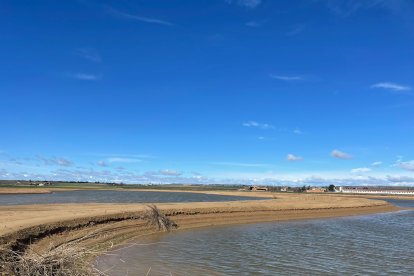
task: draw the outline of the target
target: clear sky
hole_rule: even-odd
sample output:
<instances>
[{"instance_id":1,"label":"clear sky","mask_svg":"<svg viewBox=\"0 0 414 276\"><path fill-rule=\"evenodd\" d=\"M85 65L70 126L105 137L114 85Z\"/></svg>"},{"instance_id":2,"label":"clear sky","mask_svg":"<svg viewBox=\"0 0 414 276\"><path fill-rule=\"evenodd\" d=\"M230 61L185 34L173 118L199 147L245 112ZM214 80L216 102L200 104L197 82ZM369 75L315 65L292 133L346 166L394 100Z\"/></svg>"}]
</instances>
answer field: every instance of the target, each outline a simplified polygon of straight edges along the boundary
<instances>
[{"instance_id":1,"label":"clear sky","mask_svg":"<svg viewBox=\"0 0 414 276\"><path fill-rule=\"evenodd\" d=\"M262 0L209 0L191 1L149 0L95 1L91 0L29 1L1 0L0 8L0 179L36 179L114 181L133 183L256 183L291 185L364 184L414 185L414 2L410 0L313 0L280 1Z\"/></svg>"}]
</instances>

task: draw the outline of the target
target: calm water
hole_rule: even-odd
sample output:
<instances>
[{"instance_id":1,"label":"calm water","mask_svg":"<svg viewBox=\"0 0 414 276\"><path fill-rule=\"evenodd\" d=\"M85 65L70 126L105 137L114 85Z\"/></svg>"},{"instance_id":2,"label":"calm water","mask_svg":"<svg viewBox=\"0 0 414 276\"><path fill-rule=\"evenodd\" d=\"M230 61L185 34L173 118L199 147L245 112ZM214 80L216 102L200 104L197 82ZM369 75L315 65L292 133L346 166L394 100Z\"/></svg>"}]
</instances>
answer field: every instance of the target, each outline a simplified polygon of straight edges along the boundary
<instances>
[{"instance_id":1,"label":"calm water","mask_svg":"<svg viewBox=\"0 0 414 276\"><path fill-rule=\"evenodd\" d=\"M154 235L136 241L138 245L112 252L114 255L100 257L97 261L98 267L104 269L112 268L108 275L145 275L151 267L150 275L414 275L414 211L402 211L391 213L355 217L295 222L267 223L239 226L216 227ZM401 205L414 207L414 201L401 201ZM399 205L400 201L392 201Z\"/></svg>"},{"instance_id":2,"label":"calm water","mask_svg":"<svg viewBox=\"0 0 414 276\"><path fill-rule=\"evenodd\" d=\"M26 194L4 195L0 195L0 205L18 205L37 204L60 203L141 203L176 202L205 202L222 201L245 200L253 199L256 200L259 198L250 197L228 196L178 192L164 192L132 191L94 190L92 191L84 190L75 191L55 192L48 194Z\"/></svg>"}]
</instances>

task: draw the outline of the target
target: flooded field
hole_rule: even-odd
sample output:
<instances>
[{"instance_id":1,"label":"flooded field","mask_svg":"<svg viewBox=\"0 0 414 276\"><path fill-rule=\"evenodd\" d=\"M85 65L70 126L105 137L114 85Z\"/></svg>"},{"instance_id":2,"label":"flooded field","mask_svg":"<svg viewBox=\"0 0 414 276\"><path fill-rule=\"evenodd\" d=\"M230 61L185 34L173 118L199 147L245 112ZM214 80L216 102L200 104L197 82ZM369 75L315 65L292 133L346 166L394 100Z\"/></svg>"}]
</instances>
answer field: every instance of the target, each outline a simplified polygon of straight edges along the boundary
<instances>
[{"instance_id":1,"label":"flooded field","mask_svg":"<svg viewBox=\"0 0 414 276\"><path fill-rule=\"evenodd\" d=\"M75 191L60 191L47 194L0 194L0 205L18 205L41 204L64 203L148 203L171 202L204 202L227 201L258 199L254 197L216 195L196 193L180 192L163 192L141 191L125 191L103 190L77 190Z\"/></svg>"}]
</instances>

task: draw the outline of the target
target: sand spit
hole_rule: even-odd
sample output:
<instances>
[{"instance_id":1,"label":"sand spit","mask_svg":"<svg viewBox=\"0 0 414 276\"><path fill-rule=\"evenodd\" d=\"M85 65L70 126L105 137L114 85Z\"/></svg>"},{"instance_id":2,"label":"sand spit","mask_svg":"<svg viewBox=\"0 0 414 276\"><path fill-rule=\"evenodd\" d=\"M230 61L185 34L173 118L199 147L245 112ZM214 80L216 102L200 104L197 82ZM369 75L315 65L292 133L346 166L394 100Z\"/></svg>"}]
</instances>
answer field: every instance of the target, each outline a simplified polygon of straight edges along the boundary
<instances>
[{"instance_id":1,"label":"sand spit","mask_svg":"<svg viewBox=\"0 0 414 276\"><path fill-rule=\"evenodd\" d=\"M52 191L48 189L40 188L0 188L0 194L44 194L51 193Z\"/></svg>"},{"instance_id":2,"label":"sand spit","mask_svg":"<svg viewBox=\"0 0 414 276\"><path fill-rule=\"evenodd\" d=\"M330 195L284 194L275 194L275 199L223 202L160 203L156 205L165 213L178 223L180 227L185 228L196 226L202 226L263 221L273 221L291 219L300 219L354 215L394 210L398 209L382 200L371 200L359 197L341 197ZM39 233L44 229L49 231L54 225L61 227L72 225L91 223L107 218L125 220L132 215L131 220L146 209L145 204L113 204L94 203L90 204L49 204L9 206L0 206L0 233L1 243L5 243L5 236L14 235L19 232L29 235L33 232ZM233 195L247 194L242 192L220 192L220 194ZM248 195L267 196L271 193L249 193Z\"/></svg>"},{"instance_id":3,"label":"sand spit","mask_svg":"<svg viewBox=\"0 0 414 276\"><path fill-rule=\"evenodd\" d=\"M7 248L22 252L30 248L41 254L51 249L78 240L82 247L91 248L99 252L138 236L154 233L155 229L147 224L143 214L148 207L144 204L111 204L93 203L91 204L50 204L7 206L0 206L0 247ZM210 226L259 222L282 221L305 219L327 218L395 211L400 209L384 201L367 199L360 197L344 197L331 194L285 194L230 192L213 192L214 194L235 195L245 195L271 198L258 200L219 202L158 203L157 207L172 220L178 224L178 229L185 229Z\"/></svg>"}]
</instances>

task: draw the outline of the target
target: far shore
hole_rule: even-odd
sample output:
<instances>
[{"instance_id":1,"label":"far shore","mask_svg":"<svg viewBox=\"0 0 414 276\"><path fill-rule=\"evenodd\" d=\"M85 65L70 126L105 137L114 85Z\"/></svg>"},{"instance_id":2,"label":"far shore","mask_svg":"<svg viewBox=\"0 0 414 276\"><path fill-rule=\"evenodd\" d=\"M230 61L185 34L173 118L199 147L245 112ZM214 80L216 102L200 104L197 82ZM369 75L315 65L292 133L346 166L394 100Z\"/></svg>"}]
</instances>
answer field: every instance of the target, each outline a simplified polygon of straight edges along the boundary
<instances>
[{"instance_id":1,"label":"far shore","mask_svg":"<svg viewBox=\"0 0 414 276\"><path fill-rule=\"evenodd\" d=\"M253 197L270 198L281 195L294 195L299 193L285 192L269 192L263 191L259 192L232 190L198 190L187 188L189 189L171 189L149 188L133 188L105 187L32 187L0 187L0 195L9 194L47 194L58 191L64 192L64 191L87 190L97 190L101 191L103 190L126 191L124 192L132 191L141 192L145 191L150 192L171 192L194 193L199 193L221 195L246 196ZM305 194L347 197L367 198L376 199L387 199L410 200L414 200L414 195L398 195L382 194L374 195L370 194L334 193L303 193Z\"/></svg>"}]
</instances>

